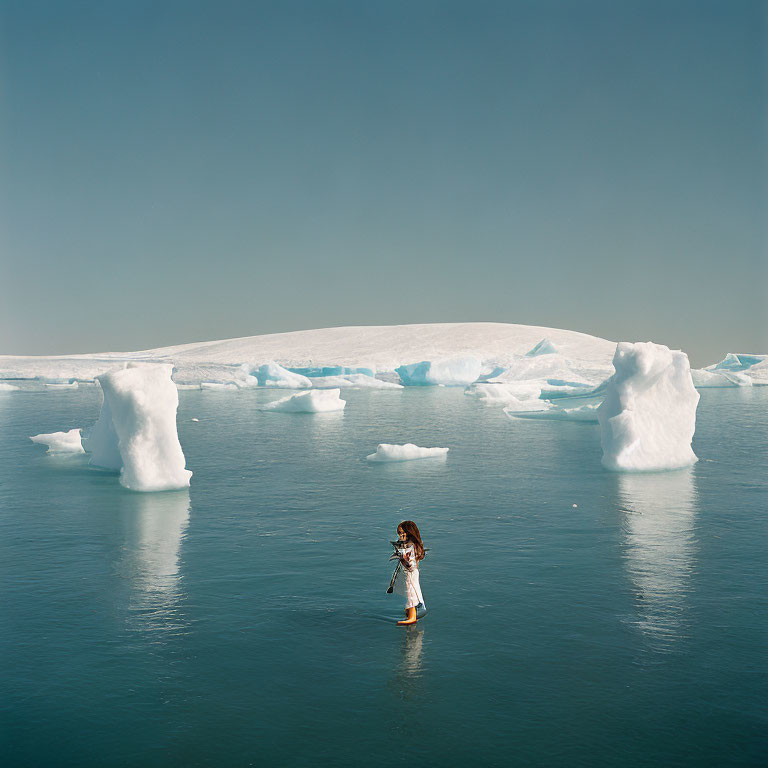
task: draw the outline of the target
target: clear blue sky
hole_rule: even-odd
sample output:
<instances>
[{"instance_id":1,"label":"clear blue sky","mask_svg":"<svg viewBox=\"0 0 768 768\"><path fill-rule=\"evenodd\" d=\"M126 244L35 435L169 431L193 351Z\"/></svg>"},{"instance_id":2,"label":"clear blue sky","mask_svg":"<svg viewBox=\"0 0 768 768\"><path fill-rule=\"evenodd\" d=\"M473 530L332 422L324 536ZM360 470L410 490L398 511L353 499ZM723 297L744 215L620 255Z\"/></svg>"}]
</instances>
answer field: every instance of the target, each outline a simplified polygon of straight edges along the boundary
<instances>
[{"instance_id":1,"label":"clear blue sky","mask_svg":"<svg viewBox=\"0 0 768 768\"><path fill-rule=\"evenodd\" d=\"M332 325L481 320L551 325L622 340L654 340L687 350L697 365L716 361L727 351L768 352L768 269L766 265L768 12L765 3L734 0L515 1L195 2L1 0L0 352L33 354L118 350Z\"/></svg>"}]
</instances>

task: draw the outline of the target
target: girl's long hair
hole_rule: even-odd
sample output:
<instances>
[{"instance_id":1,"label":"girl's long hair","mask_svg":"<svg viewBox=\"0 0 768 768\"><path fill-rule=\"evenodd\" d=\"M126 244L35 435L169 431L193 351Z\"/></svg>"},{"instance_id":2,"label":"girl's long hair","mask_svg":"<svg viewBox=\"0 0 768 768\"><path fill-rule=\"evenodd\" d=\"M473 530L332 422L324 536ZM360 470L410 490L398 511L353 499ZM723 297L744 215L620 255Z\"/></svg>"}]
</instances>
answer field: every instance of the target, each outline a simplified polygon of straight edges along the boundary
<instances>
[{"instance_id":1,"label":"girl's long hair","mask_svg":"<svg viewBox=\"0 0 768 768\"><path fill-rule=\"evenodd\" d=\"M398 527L398 529L402 529L406 534L407 538L414 546L416 558L419 561L424 559L425 552L419 529L413 521L407 520L401 522Z\"/></svg>"}]
</instances>

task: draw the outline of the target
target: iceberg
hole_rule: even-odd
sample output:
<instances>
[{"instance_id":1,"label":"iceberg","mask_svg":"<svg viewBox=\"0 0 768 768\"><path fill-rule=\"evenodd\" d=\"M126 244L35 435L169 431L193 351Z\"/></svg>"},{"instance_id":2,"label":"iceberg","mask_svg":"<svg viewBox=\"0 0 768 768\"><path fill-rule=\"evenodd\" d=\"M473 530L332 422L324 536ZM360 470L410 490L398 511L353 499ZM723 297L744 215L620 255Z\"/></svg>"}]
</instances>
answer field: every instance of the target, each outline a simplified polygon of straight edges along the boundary
<instances>
[{"instance_id":1,"label":"iceberg","mask_svg":"<svg viewBox=\"0 0 768 768\"><path fill-rule=\"evenodd\" d=\"M607 383L605 399L597 411L601 432L604 467L616 471L650 471L675 469L691 465L698 460L690 446L695 430L696 412L699 396L693 385L688 358L685 353L649 342L623 343L617 345L614 360L615 373Z\"/></svg>"},{"instance_id":2,"label":"iceberg","mask_svg":"<svg viewBox=\"0 0 768 768\"><path fill-rule=\"evenodd\" d=\"M419 459L438 458L445 458L450 449L437 447L429 448L416 446L415 444L408 443L403 445L391 444L378 444L376 452L367 456L366 460L370 462L395 462Z\"/></svg>"},{"instance_id":3,"label":"iceberg","mask_svg":"<svg viewBox=\"0 0 768 768\"><path fill-rule=\"evenodd\" d=\"M483 366L477 358L470 356L436 361L423 361L418 363L400 366L395 369L404 385L409 386L442 385L447 386L466 386L475 382L482 374Z\"/></svg>"},{"instance_id":4,"label":"iceberg","mask_svg":"<svg viewBox=\"0 0 768 768\"><path fill-rule=\"evenodd\" d=\"M79 454L85 452L82 445L81 432L81 428L75 428L68 431L57 432L45 434L40 434L29 437L33 443L44 444L48 446L47 453L75 453Z\"/></svg>"},{"instance_id":5,"label":"iceberg","mask_svg":"<svg viewBox=\"0 0 768 768\"><path fill-rule=\"evenodd\" d=\"M192 472L185 468L185 458L177 435L176 414L178 403L178 393L171 376L173 368L168 364L140 365L129 363L128 367L98 376L104 395L104 403L99 419L88 440L88 448L93 451L92 463L114 469L118 453L121 461L120 483L128 489L146 492L188 488Z\"/></svg>"},{"instance_id":6,"label":"iceberg","mask_svg":"<svg viewBox=\"0 0 768 768\"><path fill-rule=\"evenodd\" d=\"M716 371L704 369L693 369L691 372L694 385L697 388L749 387L753 385L753 381L746 373L726 371Z\"/></svg>"},{"instance_id":7,"label":"iceberg","mask_svg":"<svg viewBox=\"0 0 768 768\"><path fill-rule=\"evenodd\" d=\"M77 389L79 385L77 381L72 382L43 382L44 387L51 389Z\"/></svg>"},{"instance_id":8,"label":"iceberg","mask_svg":"<svg viewBox=\"0 0 768 768\"><path fill-rule=\"evenodd\" d=\"M724 359L718 363L702 369L692 371L695 386L700 388L711 387L741 387L757 385L768 385L768 355L756 354L728 353Z\"/></svg>"},{"instance_id":9,"label":"iceberg","mask_svg":"<svg viewBox=\"0 0 768 768\"><path fill-rule=\"evenodd\" d=\"M344 409L346 401L340 399L340 389L314 389L288 396L262 406L262 410L274 412L292 412L313 413L339 411Z\"/></svg>"},{"instance_id":10,"label":"iceberg","mask_svg":"<svg viewBox=\"0 0 768 768\"><path fill-rule=\"evenodd\" d=\"M289 388L293 389L312 388L312 383L308 377L292 372L272 360L271 362L261 365L255 373L259 385L280 388Z\"/></svg>"},{"instance_id":11,"label":"iceberg","mask_svg":"<svg viewBox=\"0 0 768 768\"><path fill-rule=\"evenodd\" d=\"M520 382L482 382L473 384L465 389L465 395L475 397L485 405L518 404L525 401L533 401L536 408L542 408L542 403L539 399L541 392L541 386L535 382L522 381Z\"/></svg>"}]
</instances>

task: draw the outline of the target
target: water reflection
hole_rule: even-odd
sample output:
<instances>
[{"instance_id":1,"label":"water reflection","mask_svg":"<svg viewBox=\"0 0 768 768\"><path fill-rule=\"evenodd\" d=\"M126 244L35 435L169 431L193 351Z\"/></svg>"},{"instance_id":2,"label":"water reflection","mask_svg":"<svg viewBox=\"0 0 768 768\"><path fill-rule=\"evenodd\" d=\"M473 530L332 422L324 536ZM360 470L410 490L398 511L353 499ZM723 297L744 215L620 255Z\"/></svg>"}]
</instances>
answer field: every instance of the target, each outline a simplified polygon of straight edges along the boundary
<instances>
[{"instance_id":1,"label":"water reflection","mask_svg":"<svg viewBox=\"0 0 768 768\"><path fill-rule=\"evenodd\" d=\"M416 626L403 628L400 649L400 659L393 678L393 682L398 690L401 697L406 700L418 695L418 688L416 684L422 676L423 672L422 654L423 646L424 630Z\"/></svg>"},{"instance_id":2,"label":"water reflection","mask_svg":"<svg viewBox=\"0 0 768 768\"><path fill-rule=\"evenodd\" d=\"M649 474L618 474L620 504L624 513L625 549L624 553L627 572L635 588L638 612L638 627L647 635L665 644L675 642L682 634L686 620L687 598L695 565L694 523L698 504L692 469L672 472Z\"/></svg>"},{"instance_id":3,"label":"water reflection","mask_svg":"<svg viewBox=\"0 0 768 768\"><path fill-rule=\"evenodd\" d=\"M190 500L188 491L162 493L130 494L130 502L124 510L125 537L119 569L121 575L130 580L132 592L129 605L132 619L139 622L139 629L180 629L181 617L178 611L178 604L183 591L179 571L179 557L181 544L189 522Z\"/></svg>"}]
</instances>

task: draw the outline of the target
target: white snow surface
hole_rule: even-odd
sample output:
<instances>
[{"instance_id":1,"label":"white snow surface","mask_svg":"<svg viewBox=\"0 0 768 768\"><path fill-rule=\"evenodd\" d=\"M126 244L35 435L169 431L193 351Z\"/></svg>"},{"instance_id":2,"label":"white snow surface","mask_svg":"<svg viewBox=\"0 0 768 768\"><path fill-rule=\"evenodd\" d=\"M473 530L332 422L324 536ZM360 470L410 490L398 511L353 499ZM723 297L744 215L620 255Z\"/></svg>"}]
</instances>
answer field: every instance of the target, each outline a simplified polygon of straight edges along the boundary
<instances>
[{"instance_id":1,"label":"white snow surface","mask_svg":"<svg viewBox=\"0 0 768 768\"><path fill-rule=\"evenodd\" d=\"M378 374L393 372L397 367L421 361L440 362L472 357L481 362L484 369L507 368L545 338L569 361L580 370L602 369L611 372L610 364L615 343L579 332L505 323L474 322L328 328L178 345L134 352L93 353L50 357L0 355L0 379L47 377L51 379L88 381L108 371L122 368L129 361L171 364L175 366L174 380L181 384L198 384L202 382L235 382L245 379L241 365L246 364L251 372L273 362L285 369L344 365L350 368L369 368ZM529 358L546 360L552 355L547 354Z\"/></svg>"},{"instance_id":2,"label":"white snow surface","mask_svg":"<svg viewBox=\"0 0 768 768\"><path fill-rule=\"evenodd\" d=\"M188 487L192 473L185 468L185 458L177 435L176 414L178 403L178 392L171 378L172 365L143 365L129 364L129 367L98 376L104 395L102 414L106 422L105 406L112 425L122 463L120 482L124 487L137 491L161 491ZM105 426L99 434L106 440L110 430Z\"/></svg>"},{"instance_id":3,"label":"white snow surface","mask_svg":"<svg viewBox=\"0 0 768 768\"><path fill-rule=\"evenodd\" d=\"M608 382L605 397L597 412L600 425L604 467L616 471L650 471L675 469L691 465L698 460L690 445L694 434L699 393L694 388L687 355L650 342L622 343L617 345L614 361L615 374Z\"/></svg>"},{"instance_id":4,"label":"white snow surface","mask_svg":"<svg viewBox=\"0 0 768 768\"><path fill-rule=\"evenodd\" d=\"M75 428L68 431L64 431L31 436L30 440L35 443L44 444L48 446L47 453L84 453L81 438L81 428Z\"/></svg>"},{"instance_id":5,"label":"white snow surface","mask_svg":"<svg viewBox=\"0 0 768 768\"><path fill-rule=\"evenodd\" d=\"M375 453L371 454L366 457L367 461L372 462L395 462L419 459L436 458L443 458L448 454L449 448L434 447L430 448L416 446L414 443L400 444L379 444Z\"/></svg>"},{"instance_id":6,"label":"white snow surface","mask_svg":"<svg viewBox=\"0 0 768 768\"><path fill-rule=\"evenodd\" d=\"M340 399L340 389L314 389L287 396L262 406L262 410L277 412L291 412L314 413L336 411L340 411L344 409L346 401Z\"/></svg>"}]
</instances>

